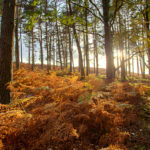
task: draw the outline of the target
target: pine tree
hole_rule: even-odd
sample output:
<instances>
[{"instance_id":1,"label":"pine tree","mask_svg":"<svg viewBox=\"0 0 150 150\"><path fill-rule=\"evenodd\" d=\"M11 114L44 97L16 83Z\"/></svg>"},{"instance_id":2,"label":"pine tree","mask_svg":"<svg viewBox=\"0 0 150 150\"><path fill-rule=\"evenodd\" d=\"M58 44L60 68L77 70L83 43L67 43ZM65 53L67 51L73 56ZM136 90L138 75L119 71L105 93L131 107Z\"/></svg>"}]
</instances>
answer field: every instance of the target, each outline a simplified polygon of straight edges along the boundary
<instances>
[{"instance_id":1,"label":"pine tree","mask_svg":"<svg viewBox=\"0 0 150 150\"><path fill-rule=\"evenodd\" d=\"M7 83L11 81L12 81L12 72L13 68L12 63L13 50L14 34L14 30L15 14L15 10L16 0L4 0L3 5L2 23L1 28L0 48L0 85L0 102L4 104L5 104L9 103L11 99L10 91L11 90L7 89Z\"/></svg>"}]
</instances>

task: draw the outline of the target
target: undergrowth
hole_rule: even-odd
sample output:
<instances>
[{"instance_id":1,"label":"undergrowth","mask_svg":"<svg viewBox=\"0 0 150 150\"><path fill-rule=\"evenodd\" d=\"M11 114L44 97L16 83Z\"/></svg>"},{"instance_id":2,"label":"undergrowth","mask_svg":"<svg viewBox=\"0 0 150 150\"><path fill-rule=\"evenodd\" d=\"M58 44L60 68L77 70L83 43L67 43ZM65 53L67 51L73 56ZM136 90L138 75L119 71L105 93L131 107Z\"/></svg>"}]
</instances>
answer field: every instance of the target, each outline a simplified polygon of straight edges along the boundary
<instances>
[{"instance_id":1,"label":"undergrowth","mask_svg":"<svg viewBox=\"0 0 150 150\"><path fill-rule=\"evenodd\" d=\"M141 121L139 113L139 107L138 106L145 105L143 97L148 95L150 90L148 86L141 85L132 85L128 83L121 83L117 82L107 85L106 84L105 80L91 76L87 77L85 81L79 81L78 74L69 74L65 70L65 75L61 72L50 71L49 73L39 70L33 72L26 69L21 69L18 71L14 72L14 77L13 85L9 84L9 88L12 90L13 100L9 105L0 105L0 149L11 150L45 150L49 149L56 150L82 150L107 148L107 150L124 150L132 148L136 150L137 144L146 148L147 148L150 143L146 138L144 139L142 134L136 131L141 128Z\"/></svg>"}]
</instances>

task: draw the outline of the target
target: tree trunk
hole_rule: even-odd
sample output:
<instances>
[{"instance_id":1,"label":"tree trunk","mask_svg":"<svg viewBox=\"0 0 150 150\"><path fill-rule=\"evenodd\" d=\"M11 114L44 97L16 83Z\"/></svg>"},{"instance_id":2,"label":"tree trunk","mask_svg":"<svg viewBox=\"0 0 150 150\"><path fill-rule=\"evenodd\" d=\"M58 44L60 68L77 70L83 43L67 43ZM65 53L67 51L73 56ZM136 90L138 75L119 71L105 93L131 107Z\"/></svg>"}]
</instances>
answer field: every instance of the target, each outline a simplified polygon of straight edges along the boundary
<instances>
[{"instance_id":1,"label":"tree trunk","mask_svg":"<svg viewBox=\"0 0 150 150\"><path fill-rule=\"evenodd\" d=\"M39 39L40 45L40 52L41 56L40 54L41 60L41 69L43 69L44 68L43 63L44 65L43 60L43 33L41 25L41 22L39 22L40 35Z\"/></svg>"},{"instance_id":2,"label":"tree trunk","mask_svg":"<svg viewBox=\"0 0 150 150\"><path fill-rule=\"evenodd\" d=\"M45 38L46 42L46 46L47 56L47 71L49 72L50 69L49 64L49 51L48 38L48 24L46 20L45 27L45 36L46 40ZM45 7L45 16L47 12L48 1L46 0Z\"/></svg>"},{"instance_id":3,"label":"tree trunk","mask_svg":"<svg viewBox=\"0 0 150 150\"><path fill-rule=\"evenodd\" d=\"M123 49L124 45L123 47L123 41L122 37L120 37L119 44L119 48L121 51L121 80L124 81L126 80L126 74L125 67L124 54L124 47ZM122 35L121 34L121 36L122 36Z\"/></svg>"},{"instance_id":4,"label":"tree trunk","mask_svg":"<svg viewBox=\"0 0 150 150\"><path fill-rule=\"evenodd\" d=\"M122 30L122 22L120 14L119 15L119 48L121 52L121 80L124 81L126 80L126 72L125 65L124 56L125 58L124 53L124 40Z\"/></svg>"},{"instance_id":5,"label":"tree trunk","mask_svg":"<svg viewBox=\"0 0 150 150\"><path fill-rule=\"evenodd\" d=\"M72 72L72 65L73 59L72 50L71 37L70 28L68 27L69 41L69 46L70 60L70 72Z\"/></svg>"},{"instance_id":6,"label":"tree trunk","mask_svg":"<svg viewBox=\"0 0 150 150\"><path fill-rule=\"evenodd\" d=\"M88 37L88 32L87 34L88 30L87 23L86 24L86 75L88 76L90 71L89 68L90 67L89 64L89 47L88 40L89 42Z\"/></svg>"},{"instance_id":7,"label":"tree trunk","mask_svg":"<svg viewBox=\"0 0 150 150\"><path fill-rule=\"evenodd\" d=\"M72 72L73 62L73 56L72 51L73 53L72 45L72 41L71 41L72 39L71 34L71 30L69 26L67 28L68 36L69 48L70 62L70 72ZM66 1L66 6L67 14L69 17L69 13L67 4L67 0Z\"/></svg>"},{"instance_id":8,"label":"tree trunk","mask_svg":"<svg viewBox=\"0 0 150 150\"><path fill-rule=\"evenodd\" d=\"M35 58L34 55L34 28L32 26L32 71L34 71Z\"/></svg>"},{"instance_id":9,"label":"tree trunk","mask_svg":"<svg viewBox=\"0 0 150 150\"><path fill-rule=\"evenodd\" d=\"M19 6L17 6L16 9L16 20L15 33L15 49L16 63L16 69L18 70L20 67L20 60L19 55L20 57L19 52L19 40L18 33L19 19ZM17 4L18 4L18 0L17 0Z\"/></svg>"},{"instance_id":10,"label":"tree trunk","mask_svg":"<svg viewBox=\"0 0 150 150\"><path fill-rule=\"evenodd\" d=\"M145 13L145 23L146 29L147 43L148 54L148 58L149 72L149 76L150 74L150 21L149 17L150 19L149 14L149 6L150 8L148 0L146 0Z\"/></svg>"},{"instance_id":11,"label":"tree trunk","mask_svg":"<svg viewBox=\"0 0 150 150\"><path fill-rule=\"evenodd\" d=\"M95 32L94 37L95 35L94 42L94 46L96 58L96 76L98 76L98 70L99 66L98 61L98 54L97 41L96 28L96 17L95 19Z\"/></svg>"},{"instance_id":12,"label":"tree trunk","mask_svg":"<svg viewBox=\"0 0 150 150\"><path fill-rule=\"evenodd\" d=\"M8 89L6 84L11 81L12 81L12 73L13 69L12 65L13 61L12 56L13 56L14 36L14 31L15 13L15 6L16 0L4 0L3 5L3 10L2 21L1 30L0 47L0 102L4 104L6 104L10 102L11 98L10 90Z\"/></svg>"},{"instance_id":13,"label":"tree trunk","mask_svg":"<svg viewBox=\"0 0 150 150\"><path fill-rule=\"evenodd\" d=\"M49 62L49 47L48 42L47 29L47 22L46 25L46 46L47 58L47 71L48 73L50 69Z\"/></svg>"},{"instance_id":14,"label":"tree trunk","mask_svg":"<svg viewBox=\"0 0 150 150\"><path fill-rule=\"evenodd\" d=\"M117 68L118 68L120 64L119 53L119 48L117 46L117 53L116 51L117 55ZM120 69L118 69L117 72L117 77L121 76L120 75Z\"/></svg>"},{"instance_id":15,"label":"tree trunk","mask_svg":"<svg viewBox=\"0 0 150 150\"><path fill-rule=\"evenodd\" d=\"M81 80L85 78L84 68L83 65L82 53L79 40L76 30L75 24L74 22L72 26L73 30L73 33L75 38L78 51L79 57L79 65L81 73ZM68 0L69 4L69 7L70 15L72 15L72 10L70 0Z\"/></svg>"},{"instance_id":16,"label":"tree trunk","mask_svg":"<svg viewBox=\"0 0 150 150\"><path fill-rule=\"evenodd\" d=\"M96 70L95 72L96 68L96 62L95 64L96 58L95 60L96 56L95 46L94 45L93 56L93 61L94 73L95 75ZM94 37L94 32L93 34L93 46L95 42L94 41L95 40Z\"/></svg>"},{"instance_id":17,"label":"tree trunk","mask_svg":"<svg viewBox=\"0 0 150 150\"><path fill-rule=\"evenodd\" d=\"M23 63L23 51L22 38L22 19L20 17L20 39L21 53L21 63ZM21 0L20 4L21 2L20 6L21 4L19 11L21 15L22 4L22 0Z\"/></svg>"},{"instance_id":18,"label":"tree trunk","mask_svg":"<svg viewBox=\"0 0 150 150\"><path fill-rule=\"evenodd\" d=\"M136 58L137 58L136 62L137 60L137 71L138 77L140 73L139 72L139 58L137 54Z\"/></svg>"},{"instance_id":19,"label":"tree trunk","mask_svg":"<svg viewBox=\"0 0 150 150\"><path fill-rule=\"evenodd\" d=\"M89 74L89 70L90 72L89 67L90 67L89 64L89 44L88 31L88 23L87 12L88 14L87 9L85 9L85 17L86 27L85 25L86 29L86 50L85 48L86 55L86 74L88 77ZM85 7L89 6L88 5L87 0L85 0Z\"/></svg>"},{"instance_id":20,"label":"tree trunk","mask_svg":"<svg viewBox=\"0 0 150 150\"><path fill-rule=\"evenodd\" d=\"M51 71L51 57L52 45L52 36L50 34L49 41L49 55L48 53L49 57L49 68Z\"/></svg>"},{"instance_id":21,"label":"tree trunk","mask_svg":"<svg viewBox=\"0 0 150 150\"><path fill-rule=\"evenodd\" d=\"M94 38L93 36L94 40L94 56L95 54L94 59L94 69L95 67L95 61L96 63L96 69L93 70L96 70L96 76L98 76L98 52L97 45L97 41L96 30L94 34L93 32L93 34ZM95 28L96 28L96 27L95 26Z\"/></svg>"},{"instance_id":22,"label":"tree trunk","mask_svg":"<svg viewBox=\"0 0 150 150\"><path fill-rule=\"evenodd\" d=\"M20 40L21 44L20 42L21 46L21 63L23 63L23 51L22 38L22 28L20 24Z\"/></svg>"},{"instance_id":23,"label":"tree trunk","mask_svg":"<svg viewBox=\"0 0 150 150\"><path fill-rule=\"evenodd\" d=\"M132 57L132 74L134 77L134 57Z\"/></svg>"},{"instance_id":24,"label":"tree trunk","mask_svg":"<svg viewBox=\"0 0 150 150\"><path fill-rule=\"evenodd\" d=\"M121 81L125 81L126 79L126 75L125 66L124 55L122 56L121 65Z\"/></svg>"},{"instance_id":25,"label":"tree trunk","mask_svg":"<svg viewBox=\"0 0 150 150\"><path fill-rule=\"evenodd\" d=\"M58 21L56 19L56 28L57 32L56 30L57 34L57 38L58 48L58 52L60 64L61 69L63 69L62 64L62 59L61 54L60 43L59 30L58 25Z\"/></svg>"},{"instance_id":26,"label":"tree trunk","mask_svg":"<svg viewBox=\"0 0 150 150\"><path fill-rule=\"evenodd\" d=\"M62 58L63 62L62 63L64 69L66 66L66 52L65 54L66 48L64 46L63 40L64 36L63 39L61 36L60 41L61 51L62 49L61 53L62 51Z\"/></svg>"},{"instance_id":27,"label":"tree trunk","mask_svg":"<svg viewBox=\"0 0 150 150\"><path fill-rule=\"evenodd\" d=\"M29 44L28 42L29 46L28 49L29 47L28 52L28 60L29 66L31 64L30 57L31 59L30 53L31 49L30 46L31 44L30 39L30 35L29 38L29 42L28 40Z\"/></svg>"},{"instance_id":28,"label":"tree trunk","mask_svg":"<svg viewBox=\"0 0 150 150\"><path fill-rule=\"evenodd\" d=\"M83 33L83 40L84 50L83 63L84 69L86 66L86 44L85 33ZM84 31L84 28L83 29Z\"/></svg>"},{"instance_id":29,"label":"tree trunk","mask_svg":"<svg viewBox=\"0 0 150 150\"><path fill-rule=\"evenodd\" d=\"M56 54L55 49L55 45L54 47L55 43L55 36L53 34L53 68L55 71L55 56L56 58L55 52Z\"/></svg>"},{"instance_id":30,"label":"tree trunk","mask_svg":"<svg viewBox=\"0 0 150 150\"><path fill-rule=\"evenodd\" d=\"M104 27L104 29L105 36L104 37L105 45L106 61L106 75L107 79L112 80L115 78L114 60L113 57L112 43L112 39L110 26L109 21L110 20L109 15L109 0L102 0L103 10Z\"/></svg>"}]
</instances>

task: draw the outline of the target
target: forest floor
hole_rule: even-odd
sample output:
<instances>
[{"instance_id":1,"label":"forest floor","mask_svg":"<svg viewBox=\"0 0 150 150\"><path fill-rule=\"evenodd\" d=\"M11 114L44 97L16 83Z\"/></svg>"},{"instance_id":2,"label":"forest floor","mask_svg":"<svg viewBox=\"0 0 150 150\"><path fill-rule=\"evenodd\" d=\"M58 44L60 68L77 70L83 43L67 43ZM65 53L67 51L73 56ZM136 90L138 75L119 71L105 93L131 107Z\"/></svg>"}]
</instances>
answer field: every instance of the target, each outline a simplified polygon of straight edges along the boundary
<instances>
[{"instance_id":1,"label":"forest floor","mask_svg":"<svg viewBox=\"0 0 150 150\"><path fill-rule=\"evenodd\" d=\"M122 83L117 80L111 83L107 82L103 76L96 77L93 75L89 75L84 81L80 81L78 73L69 74L67 70L63 71L52 71L48 72L37 69L33 72L26 67L14 72L13 79L13 85L8 85L12 92L13 99L9 105L4 105L0 104L0 149L5 150L129 150L150 150L150 84L149 79L143 79L131 78L126 82Z\"/></svg>"}]
</instances>

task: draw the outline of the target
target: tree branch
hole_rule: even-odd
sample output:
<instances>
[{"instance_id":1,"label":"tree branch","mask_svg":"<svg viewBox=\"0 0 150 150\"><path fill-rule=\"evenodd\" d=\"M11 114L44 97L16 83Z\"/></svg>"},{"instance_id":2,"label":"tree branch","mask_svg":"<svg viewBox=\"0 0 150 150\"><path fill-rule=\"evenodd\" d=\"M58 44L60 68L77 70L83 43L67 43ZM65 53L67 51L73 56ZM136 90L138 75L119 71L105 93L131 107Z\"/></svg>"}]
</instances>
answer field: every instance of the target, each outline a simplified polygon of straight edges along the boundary
<instances>
[{"instance_id":1,"label":"tree branch","mask_svg":"<svg viewBox=\"0 0 150 150\"><path fill-rule=\"evenodd\" d=\"M94 16L97 18L102 22L103 22L102 18L97 15L89 9L88 8L78 4L71 1L71 3L79 7L83 8L87 10Z\"/></svg>"},{"instance_id":2,"label":"tree branch","mask_svg":"<svg viewBox=\"0 0 150 150\"><path fill-rule=\"evenodd\" d=\"M111 20L110 23L111 27L113 25L118 11L120 10L123 5L124 0L122 0L120 5L118 7L118 0L116 0L115 7L115 11L114 12Z\"/></svg>"},{"instance_id":3,"label":"tree branch","mask_svg":"<svg viewBox=\"0 0 150 150\"><path fill-rule=\"evenodd\" d=\"M103 19L103 16L100 11L96 4L91 0L89 0L91 4L95 7L98 12L100 17Z\"/></svg>"}]
</instances>

